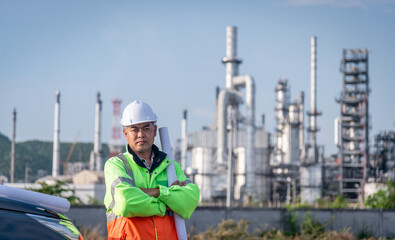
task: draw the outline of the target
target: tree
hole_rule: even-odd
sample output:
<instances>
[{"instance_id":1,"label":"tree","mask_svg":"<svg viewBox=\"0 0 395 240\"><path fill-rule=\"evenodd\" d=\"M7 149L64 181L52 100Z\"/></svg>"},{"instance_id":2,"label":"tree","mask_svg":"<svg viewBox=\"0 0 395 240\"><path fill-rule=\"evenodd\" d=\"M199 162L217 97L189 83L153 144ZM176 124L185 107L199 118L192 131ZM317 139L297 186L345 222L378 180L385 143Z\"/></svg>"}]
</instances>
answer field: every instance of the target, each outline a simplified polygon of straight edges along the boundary
<instances>
[{"instance_id":1,"label":"tree","mask_svg":"<svg viewBox=\"0 0 395 240\"><path fill-rule=\"evenodd\" d=\"M372 208L389 209L395 209L395 183L391 180L387 182L387 186L386 190L380 190L374 194L369 196L368 197L365 201L364 203L366 207Z\"/></svg>"},{"instance_id":2,"label":"tree","mask_svg":"<svg viewBox=\"0 0 395 240\"><path fill-rule=\"evenodd\" d=\"M79 198L75 196L75 192L74 189L70 189L67 187L67 183L59 180L56 180L55 184L48 184L44 182L40 182L39 185L40 183L41 188L37 189L27 189L34 191L46 194L65 198L72 204L82 204L82 202Z\"/></svg>"}]
</instances>

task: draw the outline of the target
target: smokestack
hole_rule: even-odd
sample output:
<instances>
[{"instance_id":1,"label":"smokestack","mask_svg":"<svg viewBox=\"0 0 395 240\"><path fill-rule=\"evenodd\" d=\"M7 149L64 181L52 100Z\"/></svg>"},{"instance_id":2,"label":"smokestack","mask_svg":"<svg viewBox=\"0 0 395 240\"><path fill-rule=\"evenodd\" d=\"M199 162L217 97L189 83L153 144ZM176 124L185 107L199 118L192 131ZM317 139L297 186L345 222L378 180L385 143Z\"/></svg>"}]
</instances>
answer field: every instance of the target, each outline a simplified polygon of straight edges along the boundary
<instances>
[{"instance_id":1,"label":"smokestack","mask_svg":"<svg viewBox=\"0 0 395 240\"><path fill-rule=\"evenodd\" d=\"M100 97L100 92L98 92L97 95L97 99L95 107L95 120L94 141L94 146L93 153L91 153L90 166L90 170L93 171L101 171L102 169L102 159L101 152L102 154L101 143L101 117L102 103Z\"/></svg>"},{"instance_id":2,"label":"smokestack","mask_svg":"<svg viewBox=\"0 0 395 240\"><path fill-rule=\"evenodd\" d=\"M314 155L313 158L314 158L314 162L317 163L318 161L317 138L317 136L318 128L316 122L316 117L322 114L317 110L316 93L317 76L316 72L317 66L317 59L316 54L317 56L317 50L316 37L314 36L312 37L311 38L311 58L310 81L310 112L308 113L310 117L310 125L308 129L311 133L312 141L312 147Z\"/></svg>"},{"instance_id":3,"label":"smokestack","mask_svg":"<svg viewBox=\"0 0 395 240\"><path fill-rule=\"evenodd\" d=\"M233 88L233 84L232 80L233 76L237 76L238 74L238 66L241 62L242 61L237 59L237 28L233 26L228 26L226 29L226 57L224 57L222 62L226 65L226 87L227 89L231 89Z\"/></svg>"},{"instance_id":4,"label":"smokestack","mask_svg":"<svg viewBox=\"0 0 395 240\"><path fill-rule=\"evenodd\" d=\"M184 171L185 171L187 167L186 164L186 155L188 143L187 138L187 111L185 108L183 111L182 127L181 132L181 165Z\"/></svg>"},{"instance_id":5,"label":"smokestack","mask_svg":"<svg viewBox=\"0 0 395 240\"><path fill-rule=\"evenodd\" d=\"M311 59L310 80L310 98L311 96L310 103L310 109L311 113L310 122L310 126L312 133L312 144L315 149L316 145L316 95L316 67L317 69L316 62L316 37L314 36L312 37L311 38Z\"/></svg>"},{"instance_id":6,"label":"smokestack","mask_svg":"<svg viewBox=\"0 0 395 240\"><path fill-rule=\"evenodd\" d=\"M56 90L56 101L55 106L54 125L54 130L53 149L52 177L57 177L59 174L60 151L59 147L59 143L60 123L60 92Z\"/></svg>"},{"instance_id":7,"label":"smokestack","mask_svg":"<svg viewBox=\"0 0 395 240\"><path fill-rule=\"evenodd\" d=\"M13 114L13 127L12 136L11 153L11 162L10 177L11 183L14 183L14 179L15 165L15 145L16 127L16 110L14 107Z\"/></svg>"}]
</instances>

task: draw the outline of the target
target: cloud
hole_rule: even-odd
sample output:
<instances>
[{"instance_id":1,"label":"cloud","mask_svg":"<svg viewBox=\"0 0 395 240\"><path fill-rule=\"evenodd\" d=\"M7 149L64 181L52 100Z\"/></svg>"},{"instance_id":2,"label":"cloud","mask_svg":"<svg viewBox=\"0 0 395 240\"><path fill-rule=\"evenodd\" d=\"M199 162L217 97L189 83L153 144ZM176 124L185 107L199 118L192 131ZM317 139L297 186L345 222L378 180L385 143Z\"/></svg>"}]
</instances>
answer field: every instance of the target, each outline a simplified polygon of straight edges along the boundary
<instances>
[{"instance_id":1,"label":"cloud","mask_svg":"<svg viewBox=\"0 0 395 240\"><path fill-rule=\"evenodd\" d=\"M356 8L365 9L365 10L371 7L378 6L386 7L386 8L390 6L394 7L395 5L395 0L285 0L282 4L282 5L287 6L328 6L338 8Z\"/></svg>"}]
</instances>

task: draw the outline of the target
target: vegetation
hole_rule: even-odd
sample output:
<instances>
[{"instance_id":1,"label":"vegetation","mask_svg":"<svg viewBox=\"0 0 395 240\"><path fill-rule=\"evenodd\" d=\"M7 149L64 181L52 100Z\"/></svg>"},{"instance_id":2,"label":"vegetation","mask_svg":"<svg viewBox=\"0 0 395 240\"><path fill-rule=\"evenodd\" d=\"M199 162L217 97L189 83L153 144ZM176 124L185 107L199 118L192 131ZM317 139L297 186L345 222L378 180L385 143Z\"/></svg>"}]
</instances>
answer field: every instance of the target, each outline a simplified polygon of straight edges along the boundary
<instances>
[{"instance_id":1,"label":"vegetation","mask_svg":"<svg viewBox=\"0 0 395 240\"><path fill-rule=\"evenodd\" d=\"M87 204L90 205L104 205L104 202L101 200L99 200L90 196L88 196L88 200L89 199Z\"/></svg>"},{"instance_id":2,"label":"vegetation","mask_svg":"<svg viewBox=\"0 0 395 240\"><path fill-rule=\"evenodd\" d=\"M311 236L313 239L320 238L321 235L325 233L325 228L333 223L335 217L331 217L331 218L328 222L321 224L318 220L314 218L311 212L309 211L303 216L303 220L304 221L300 222L299 217L299 212L292 209L287 209L287 213L284 218L285 224L285 229L284 236L298 236L302 235Z\"/></svg>"},{"instance_id":3,"label":"vegetation","mask_svg":"<svg viewBox=\"0 0 395 240\"><path fill-rule=\"evenodd\" d=\"M368 196L365 202L365 206L369 208L390 209L395 209L395 183L391 180L387 182L387 186L386 190L379 190L379 191L372 195Z\"/></svg>"},{"instance_id":4,"label":"vegetation","mask_svg":"<svg viewBox=\"0 0 395 240\"><path fill-rule=\"evenodd\" d=\"M298 225L297 230L299 231L293 232L281 231L273 229L269 231L265 229L263 230L259 229L255 230L252 234L248 232L248 222L242 219L238 222L232 219L222 222L214 229L209 229L202 233L198 234L190 233L188 239L193 240L214 240L218 239L225 240L256 240L260 239L264 240L273 239L287 240L290 239L311 240L316 239L333 240L337 239L348 240L358 239L347 231L340 232L330 231L325 231L324 226L320 224L311 217L311 215L307 215L302 224Z\"/></svg>"},{"instance_id":5,"label":"vegetation","mask_svg":"<svg viewBox=\"0 0 395 240\"><path fill-rule=\"evenodd\" d=\"M16 143L15 150L15 181L25 181L25 168L29 168L29 177L28 181L32 182L38 178L46 174L50 174L52 170L53 143L48 141L31 140L29 141ZM0 174L9 177L10 165L11 158L10 154L11 150L11 142L7 137L0 133ZM93 148L93 143L77 143L71 156L70 162L89 162L90 153ZM60 157L61 161L65 161L73 143L60 143ZM107 144L102 144L103 156L109 156L109 150Z\"/></svg>"},{"instance_id":6,"label":"vegetation","mask_svg":"<svg viewBox=\"0 0 395 240\"><path fill-rule=\"evenodd\" d=\"M287 204L283 207L290 209L307 208L332 208L336 209L343 208L347 208L349 207L349 203L347 199L340 195L338 196L332 200L333 199L324 198L316 199L314 203L312 204L304 203L300 203L300 195L296 204Z\"/></svg>"},{"instance_id":7,"label":"vegetation","mask_svg":"<svg viewBox=\"0 0 395 240\"><path fill-rule=\"evenodd\" d=\"M65 198L72 204L82 204L82 202L79 198L75 196L75 192L74 189L69 189L67 185L67 183L57 180L54 184L48 184L44 182L40 182L41 188L37 189L29 189L29 190L47 194L51 195Z\"/></svg>"},{"instance_id":8,"label":"vegetation","mask_svg":"<svg viewBox=\"0 0 395 240\"><path fill-rule=\"evenodd\" d=\"M341 195L339 195L333 200L321 198L322 199L317 199L315 202L315 206L318 208L333 208L337 209L342 208L347 208L349 205L348 200Z\"/></svg>"},{"instance_id":9,"label":"vegetation","mask_svg":"<svg viewBox=\"0 0 395 240\"><path fill-rule=\"evenodd\" d=\"M103 232L100 226L95 226L97 227L90 228L82 227L78 227L79 230L84 239L85 240L106 240L107 238L108 237L104 236Z\"/></svg>"}]
</instances>

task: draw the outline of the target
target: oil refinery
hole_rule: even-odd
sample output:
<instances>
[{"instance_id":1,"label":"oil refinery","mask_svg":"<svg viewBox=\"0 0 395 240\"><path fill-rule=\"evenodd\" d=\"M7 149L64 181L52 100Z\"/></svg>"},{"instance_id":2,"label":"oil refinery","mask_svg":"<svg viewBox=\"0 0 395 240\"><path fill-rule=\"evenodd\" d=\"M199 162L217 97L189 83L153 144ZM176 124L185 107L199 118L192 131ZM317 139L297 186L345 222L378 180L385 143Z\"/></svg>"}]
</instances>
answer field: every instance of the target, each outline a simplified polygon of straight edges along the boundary
<instances>
[{"instance_id":1,"label":"oil refinery","mask_svg":"<svg viewBox=\"0 0 395 240\"><path fill-rule=\"evenodd\" d=\"M317 76L317 37L312 36L310 40L310 103L305 106L305 95L303 91L295 98L291 97L290 80L283 78L278 79L273 104L276 126L273 130L265 129L265 115L256 111L256 85L253 75L243 75L239 73L239 67L242 62L238 57L237 48L237 28L229 25L226 29L226 51L222 61L225 66L225 88L216 90L216 107L215 120L210 126L196 132L188 132L187 110L182 111L181 130L181 137L174 146L175 160L179 162L190 179L198 185L201 191L201 205L234 207L239 206L261 206L278 207L286 204L299 202L313 204L316 199L327 198L331 199L342 194L350 203L360 203L376 184L384 183L390 179L395 180L395 132L391 130L381 132L373 138L374 144L369 142L369 92L368 49L343 49L343 57L340 61L343 78L343 88L339 90L340 96L336 101L339 105L339 116L334 120L334 144L338 149L337 153L326 156L324 146L320 144L319 127L316 120L325 110L323 106L317 106L317 90L319 83ZM103 169L104 161L122 150L120 121L121 99L113 99L112 130L112 137L109 142L110 156L103 156L101 136L102 126L102 103L99 92L96 97L94 133L94 146L90 155L90 159L85 162L69 162L69 157L65 162L62 176L60 172L59 141L60 129L60 92L56 91L52 168L52 175L43 179L62 179L73 183L77 195L87 194L98 199L104 198ZM14 183L15 142L13 133L11 156L10 185ZM13 131L15 132L16 111L14 110L14 124ZM374 149L368 149L370 144ZM260 122L256 124L258 117Z\"/></svg>"},{"instance_id":2,"label":"oil refinery","mask_svg":"<svg viewBox=\"0 0 395 240\"><path fill-rule=\"evenodd\" d=\"M201 205L240 206L280 206L284 203L299 202L313 204L316 199L325 198L331 199L342 194L351 203L361 203L367 191L371 193L376 184L383 183L390 179L394 180L395 166L395 133L391 131L382 132L375 137L374 154L369 153L369 94L368 49L344 49L341 70L343 77L343 87L340 98L335 100L339 103L340 115L334 120L335 128L334 137L338 152L328 156L324 156L324 146L319 144L317 118L322 114L317 107L317 88L319 82L317 78L317 37L311 37L310 92L310 109L305 112L304 92L300 93L299 98L291 100L289 79L279 79L275 89L276 97L273 102L276 115L276 128L273 133L264 128L265 124L264 114L260 124L255 125L255 79L249 75L239 75L239 66L242 62L237 58L237 27L229 26L226 30L226 55L224 59L226 88L217 90L216 103L216 120L210 127L191 133L187 132L187 113L184 109L181 129L182 135L178 145L176 155L184 170L201 189Z\"/></svg>"}]
</instances>

